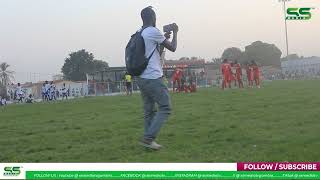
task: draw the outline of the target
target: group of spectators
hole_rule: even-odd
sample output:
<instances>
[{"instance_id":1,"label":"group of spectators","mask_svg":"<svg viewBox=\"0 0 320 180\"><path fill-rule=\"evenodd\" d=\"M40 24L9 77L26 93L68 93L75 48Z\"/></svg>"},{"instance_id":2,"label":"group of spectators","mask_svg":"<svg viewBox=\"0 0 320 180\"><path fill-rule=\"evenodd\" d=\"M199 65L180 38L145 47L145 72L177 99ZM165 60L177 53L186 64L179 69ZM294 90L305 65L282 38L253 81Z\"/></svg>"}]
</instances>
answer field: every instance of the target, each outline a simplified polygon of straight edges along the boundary
<instances>
[{"instance_id":1,"label":"group of spectators","mask_svg":"<svg viewBox=\"0 0 320 180\"><path fill-rule=\"evenodd\" d=\"M313 79L319 79L320 77L320 70L308 70L310 71L302 70L296 70L292 71L287 71L275 73L270 74L266 73L264 76L266 79L271 80L296 80Z\"/></svg>"}]
</instances>

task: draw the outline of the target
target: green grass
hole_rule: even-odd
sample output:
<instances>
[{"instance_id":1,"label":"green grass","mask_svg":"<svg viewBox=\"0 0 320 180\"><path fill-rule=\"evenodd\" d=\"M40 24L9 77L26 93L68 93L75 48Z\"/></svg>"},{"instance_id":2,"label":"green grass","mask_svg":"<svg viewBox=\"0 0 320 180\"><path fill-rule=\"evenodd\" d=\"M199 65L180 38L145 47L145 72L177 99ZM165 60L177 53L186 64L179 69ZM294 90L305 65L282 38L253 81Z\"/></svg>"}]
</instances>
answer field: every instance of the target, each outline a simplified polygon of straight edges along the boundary
<instances>
[{"instance_id":1,"label":"green grass","mask_svg":"<svg viewBox=\"0 0 320 180\"><path fill-rule=\"evenodd\" d=\"M66 102L59 102L48 104L18 105L8 106L0 111L0 162L228 162L251 161L320 161L320 143L319 139L320 125L320 81L276 81L271 83L266 83L262 89L234 90L222 91L216 88L203 89L194 94L172 94L173 111L172 115L161 131L158 142L165 146L161 151L149 151L139 146L137 142L142 137L143 127L142 101L138 94L131 97L120 96L116 97L99 97L78 99Z\"/></svg>"}]
</instances>

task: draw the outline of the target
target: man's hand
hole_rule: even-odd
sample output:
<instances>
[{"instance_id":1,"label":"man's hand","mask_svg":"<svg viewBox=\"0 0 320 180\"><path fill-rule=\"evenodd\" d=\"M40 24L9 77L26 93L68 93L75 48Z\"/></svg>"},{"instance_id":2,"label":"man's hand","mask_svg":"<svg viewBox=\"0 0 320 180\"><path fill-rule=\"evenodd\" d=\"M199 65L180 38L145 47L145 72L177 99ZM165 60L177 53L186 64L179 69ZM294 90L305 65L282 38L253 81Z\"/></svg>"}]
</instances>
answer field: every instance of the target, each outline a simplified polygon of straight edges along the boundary
<instances>
[{"instance_id":1,"label":"man's hand","mask_svg":"<svg viewBox=\"0 0 320 180\"><path fill-rule=\"evenodd\" d=\"M164 35L166 39L170 39L171 37L171 32L168 32L164 34Z\"/></svg>"},{"instance_id":2,"label":"man's hand","mask_svg":"<svg viewBox=\"0 0 320 180\"><path fill-rule=\"evenodd\" d=\"M179 30L179 28L177 24L175 23L173 23L173 28L174 26L173 31L175 33L177 33Z\"/></svg>"},{"instance_id":3,"label":"man's hand","mask_svg":"<svg viewBox=\"0 0 320 180\"><path fill-rule=\"evenodd\" d=\"M164 35L166 39L161 45L165 47L167 49L173 52L175 52L177 48L177 33L179 30L178 26L176 26L178 25L174 23L173 26L173 37L171 43L168 39L170 38L171 32L167 33L164 34L166 35Z\"/></svg>"}]
</instances>

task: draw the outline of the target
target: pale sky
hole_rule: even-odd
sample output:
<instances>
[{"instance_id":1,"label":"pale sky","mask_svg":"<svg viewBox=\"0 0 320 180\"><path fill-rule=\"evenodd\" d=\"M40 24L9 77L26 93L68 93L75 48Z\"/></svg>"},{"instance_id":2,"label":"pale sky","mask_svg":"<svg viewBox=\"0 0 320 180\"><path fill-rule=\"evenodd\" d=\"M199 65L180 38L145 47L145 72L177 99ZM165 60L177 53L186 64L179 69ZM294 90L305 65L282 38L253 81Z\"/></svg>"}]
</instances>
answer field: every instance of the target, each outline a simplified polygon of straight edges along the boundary
<instances>
[{"instance_id":1,"label":"pale sky","mask_svg":"<svg viewBox=\"0 0 320 180\"><path fill-rule=\"evenodd\" d=\"M224 49L231 47L238 47L242 49L246 46L257 40L274 44L280 48L285 55L285 46L284 16L282 6L277 0L0 0L0 62L8 62L11 66L11 70L16 71L16 81L45 80L51 78L51 74L59 74L65 59L70 52L85 49L94 54L96 59L100 59L108 62L110 66L124 66L124 49L131 35L141 26L140 11L145 7L151 5L155 7L158 19L157 25L161 30L163 25L174 22L179 25L178 50L174 53L167 53L167 59L174 59L184 56L195 56L205 58L209 60L214 57L220 57ZM291 7L316 7L312 12L313 18L308 21L288 21L289 41L289 52L305 56L320 56L320 0L292 0L286 6Z\"/></svg>"}]
</instances>

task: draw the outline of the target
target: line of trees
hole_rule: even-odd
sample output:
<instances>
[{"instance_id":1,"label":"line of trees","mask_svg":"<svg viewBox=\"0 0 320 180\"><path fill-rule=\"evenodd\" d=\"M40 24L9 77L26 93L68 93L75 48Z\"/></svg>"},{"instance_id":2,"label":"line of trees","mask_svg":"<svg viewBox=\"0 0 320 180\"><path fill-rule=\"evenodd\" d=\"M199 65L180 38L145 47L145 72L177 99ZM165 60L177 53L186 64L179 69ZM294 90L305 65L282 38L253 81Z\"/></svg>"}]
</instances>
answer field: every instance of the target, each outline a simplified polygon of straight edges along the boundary
<instances>
[{"instance_id":1,"label":"line of trees","mask_svg":"<svg viewBox=\"0 0 320 180\"><path fill-rule=\"evenodd\" d=\"M228 48L224 51L222 55L222 59L227 59L232 61L236 60L241 63L244 63L249 62L253 60L255 61L259 64L263 66L273 66L280 67L281 63L280 59L282 54L281 50L276 46L277 45L265 43L261 41L257 41L245 47L245 51L241 51L241 49L234 47Z\"/></svg>"}]
</instances>

